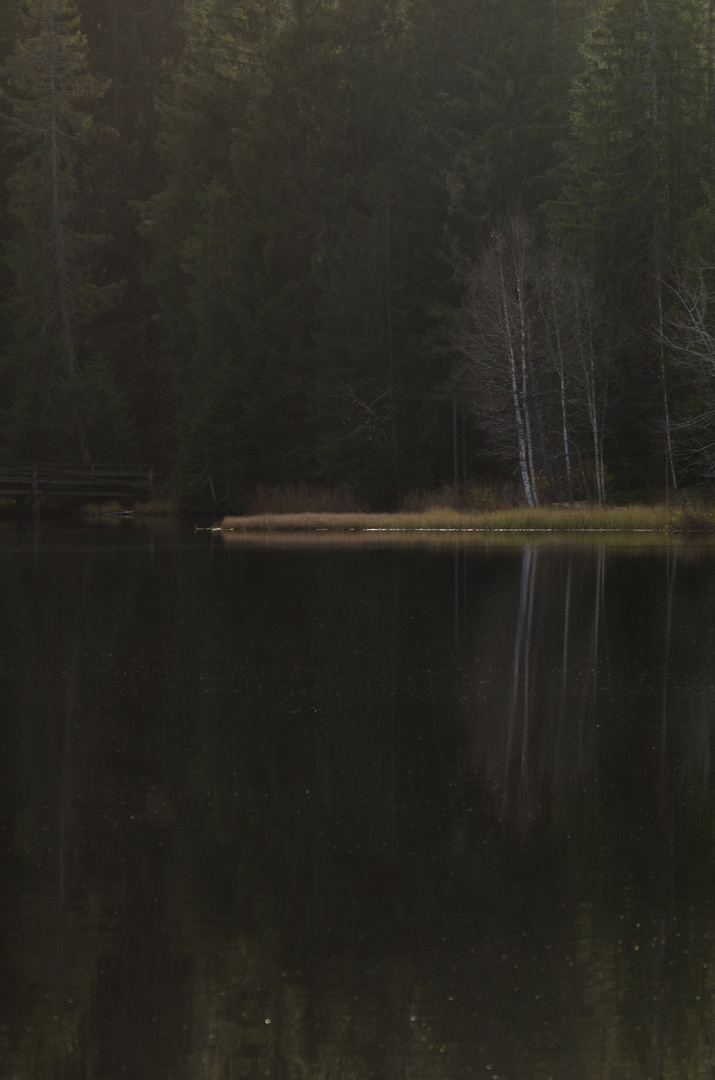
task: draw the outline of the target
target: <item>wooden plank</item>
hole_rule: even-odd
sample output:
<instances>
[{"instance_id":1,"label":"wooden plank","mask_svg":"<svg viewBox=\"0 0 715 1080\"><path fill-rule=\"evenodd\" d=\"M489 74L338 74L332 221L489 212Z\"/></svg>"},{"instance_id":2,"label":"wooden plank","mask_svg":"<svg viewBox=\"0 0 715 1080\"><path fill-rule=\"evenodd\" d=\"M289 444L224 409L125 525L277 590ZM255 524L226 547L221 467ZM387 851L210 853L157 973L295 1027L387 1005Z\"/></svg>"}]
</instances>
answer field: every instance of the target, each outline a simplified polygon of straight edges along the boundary
<instances>
[{"instance_id":1,"label":"wooden plank","mask_svg":"<svg viewBox=\"0 0 715 1080\"><path fill-rule=\"evenodd\" d=\"M0 495L11 496L31 495L36 498L43 495L94 498L127 497L152 491L154 484L154 471L152 467L119 465L84 465L77 463L5 462L0 464Z\"/></svg>"}]
</instances>

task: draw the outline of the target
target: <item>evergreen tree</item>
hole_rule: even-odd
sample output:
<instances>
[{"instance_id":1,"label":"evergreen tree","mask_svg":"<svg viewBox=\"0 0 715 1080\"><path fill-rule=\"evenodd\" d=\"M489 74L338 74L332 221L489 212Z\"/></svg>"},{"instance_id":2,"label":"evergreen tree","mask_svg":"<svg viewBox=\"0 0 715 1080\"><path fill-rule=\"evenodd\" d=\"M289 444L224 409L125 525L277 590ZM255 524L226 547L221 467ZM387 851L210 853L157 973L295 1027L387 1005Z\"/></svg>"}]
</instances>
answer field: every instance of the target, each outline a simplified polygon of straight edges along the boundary
<instances>
[{"instance_id":1,"label":"evergreen tree","mask_svg":"<svg viewBox=\"0 0 715 1080\"><path fill-rule=\"evenodd\" d=\"M644 294L653 297L654 283L664 274L681 241L685 225L702 200L701 179L707 156L707 108L708 104L706 8L700 0L603 0L583 44L584 71L576 81L573 98L571 142L565 144L564 187L561 195L549 208L554 232L567 246L594 257L597 276L632 311Z\"/></svg>"},{"instance_id":2,"label":"evergreen tree","mask_svg":"<svg viewBox=\"0 0 715 1080\"><path fill-rule=\"evenodd\" d=\"M298 434L286 430L290 408L282 394L284 383L275 367L280 354L295 355L300 346L300 325L311 309L301 301L299 281L303 277L300 234L306 200L297 197L288 167L292 148L303 128L272 113L268 86L277 76L264 57L276 25L264 7L260 13L250 0L199 0L186 6L184 23L187 45L177 74L173 99L164 109L160 148L167 172L164 188L144 207L144 229L155 250L151 275L158 296L165 354L175 368L180 399L177 433L177 476L184 490L195 491L199 485L212 500L235 487L239 477L252 477L256 467L267 468L272 453L284 455Z\"/></svg>"},{"instance_id":3,"label":"evergreen tree","mask_svg":"<svg viewBox=\"0 0 715 1080\"><path fill-rule=\"evenodd\" d=\"M630 349L623 359L633 368L633 399L642 401L639 417L629 416L631 430L642 423L663 447L670 482L676 488L678 480L673 449L671 392L664 351L652 346L662 335L664 312L663 287L687 230L686 225L703 199L701 179L708 160L708 103L707 10L701 0L603 0L582 48L585 68L574 89L571 143L566 147L565 184L560 200L549 206L554 233L571 249L592 260L598 284L605 288L632 328Z\"/></svg>"},{"instance_id":4,"label":"evergreen tree","mask_svg":"<svg viewBox=\"0 0 715 1080\"><path fill-rule=\"evenodd\" d=\"M373 495L395 490L398 457L412 461L427 429L435 376L423 379L425 344L417 340L428 324L426 284L434 275L434 240L425 229L425 193L438 191L428 180L429 160L420 168L415 126L409 120L405 82L406 63L395 6L383 0L364 5L297 5L272 21L256 20L251 4L211 0L211 22L197 17L206 7L197 4L187 25L189 48L162 143L169 168L166 187L147 207L147 226L156 244L155 275L172 347L181 358L183 409L178 435L182 471L208 476L204 452L213 446L213 490L230 485L324 479L369 483ZM385 391L392 396L390 436L345 449L343 422L358 401ZM199 436L196 416L207 416L201 431L210 429L207 408L220 407L214 421L231 442ZM399 449L394 438L397 383L404 422ZM442 217L434 217L429 224L438 234Z\"/></svg>"},{"instance_id":5,"label":"evergreen tree","mask_svg":"<svg viewBox=\"0 0 715 1080\"><path fill-rule=\"evenodd\" d=\"M582 37L587 0L488 0L477 5L466 0L447 0L438 6L427 0L411 0L411 29L415 82L422 89L416 99L432 131L439 171L452 202L452 232L471 248L476 235L485 241L490 227L520 206L530 213L555 189L551 172L559 160L555 145L567 120L570 84L580 63L578 50Z\"/></svg>"},{"instance_id":6,"label":"evergreen tree","mask_svg":"<svg viewBox=\"0 0 715 1080\"><path fill-rule=\"evenodd\" d=\"M10 163L7 151L10 138L10 131L0 125L0 245L6 241L10 233L10 222L8 214L9 191L6 184L10 174ZM18 13L16 0L9 0L0 11L0 65L13 48L17 32ZM7 312L0 309L0 352L4 349L11 335L11 326ZM9 291L11 280L7 266L0 265L0 296L6 297ZM3 388L0 384L0 395Z\"/></svg>"},{"instance_id":7,"label":"evergreen tree","mask_svg":"<svg viewBox=\"0 0 715 1080\"><path fill-rule=\"evenodd\" d=\"M98 79L109 82L106 94L96 104L96 118L116 131L117 137L105 140L92 150L91 175L85 162L85 178L91 182L92 214L109 239L103 250L101 268L104 280L121 282L121 303L114 304L86 328L86 348L102 355L115 374L117 384L129 401L139 429L142 457L158 467L165 466L173 439L176 416L174 374L160 346L160 329L155 318L156 299L145 277L151 249L141 230L141 216L137 208L161 188L165 170L156 145L161 123L161 102L166 102L179 65L184 38L180 17L184 0L77 0L87 38L90 69Z\"/></svg>"},{"instance_id":8,"label":"evergreen tree","mask_svg":"<svg viewBox=\"0 0 715 1080\"><path fill-rule=\"evenodd\" d=\"M100 445L89 442L86 400L91 399L92 422L97 423L97 393L88 394L83 363L82 331L106 298L106 290L93 279L93 255L100 237L93 235L83 217L83 168L86 150L100 132L90 113L106 87L88 72L86 40L80 30L77 12L70 0L25 0L21 10L21 36L3 68L8 121L14 136L15 167L9 182L11 191L10 212L15 232L5 246L5 258L15 281L9 305L14 327L14 342L4 357L4 372L11 396L6 408L6 451L17 456L80 456L86 461L113 448L111 434L104 431ZM105 376L96 384L108 413L117 405L112 381Z\"/></svg>"}]
</instances>

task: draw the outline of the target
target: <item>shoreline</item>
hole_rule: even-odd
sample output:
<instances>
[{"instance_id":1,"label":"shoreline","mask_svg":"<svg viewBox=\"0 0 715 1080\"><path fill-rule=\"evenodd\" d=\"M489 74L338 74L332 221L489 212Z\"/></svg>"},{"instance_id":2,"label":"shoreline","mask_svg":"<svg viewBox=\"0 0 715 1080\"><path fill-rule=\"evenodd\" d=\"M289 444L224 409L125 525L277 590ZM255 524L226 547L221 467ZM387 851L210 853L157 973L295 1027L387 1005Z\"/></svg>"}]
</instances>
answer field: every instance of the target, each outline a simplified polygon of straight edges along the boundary
<instances>
[{"instance_id":1,"label":"shoreline","mask_svg":"<svg viewBox=\"0 0 715 1080\"><path fill-rule=\"evenodd\" d=\"M223 532L257 533L275 532L356 533L543 533L566 532L597 533L715 533L715 509L690 506L674 508L663 505L635 506L611 506L514 508L484 511L460 511L440 509L405 513L293 513L225 516L214 529Z\"/></svg>"}]
</instances>

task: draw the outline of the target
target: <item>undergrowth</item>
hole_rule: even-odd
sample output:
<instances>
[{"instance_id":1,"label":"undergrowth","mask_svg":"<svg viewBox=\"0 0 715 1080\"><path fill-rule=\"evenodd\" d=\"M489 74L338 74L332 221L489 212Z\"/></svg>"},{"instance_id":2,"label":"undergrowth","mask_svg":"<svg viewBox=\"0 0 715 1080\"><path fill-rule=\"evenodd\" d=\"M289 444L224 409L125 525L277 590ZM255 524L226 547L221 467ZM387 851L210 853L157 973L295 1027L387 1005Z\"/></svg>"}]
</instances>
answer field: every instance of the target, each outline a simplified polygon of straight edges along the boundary
<instances>
[{"instance_id":1,"label":"undergrowth","mask_svg":"<svg viewBox=\"0 0 715 1080\"><path fill-rule=\"evenodd\" d=\"M247 512L249 516L306 513L357 513L364 512L366 508L352 490L346 485L328 487L305 484L289 484L257 487L249 499Z\"/></svg>"}]
</instances>

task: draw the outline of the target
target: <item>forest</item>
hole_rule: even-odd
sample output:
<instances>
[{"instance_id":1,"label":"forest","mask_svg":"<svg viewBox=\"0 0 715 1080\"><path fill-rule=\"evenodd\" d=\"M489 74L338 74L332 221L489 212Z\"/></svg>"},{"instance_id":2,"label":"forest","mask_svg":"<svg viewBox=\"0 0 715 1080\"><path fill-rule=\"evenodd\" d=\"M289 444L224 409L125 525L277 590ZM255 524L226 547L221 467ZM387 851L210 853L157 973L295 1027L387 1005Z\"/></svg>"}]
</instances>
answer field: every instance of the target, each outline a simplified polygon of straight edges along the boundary
<instances>
[{"instance_id":1,"label":"forest","mask_svg":"<svg viewBox=\"0 0 715 1080\"><path fill-rule=\"evenodd\" d=\"M411 492L497 480L513 483L526 503L639 499L712 485L715 471L715 81L713 0L234 0L4 0L0 12L0 461L140 462L154 466L183 502L240 511L257 488L285 483L348 488L373 509L394 508Z\"/></svg>"}]
</instances>

